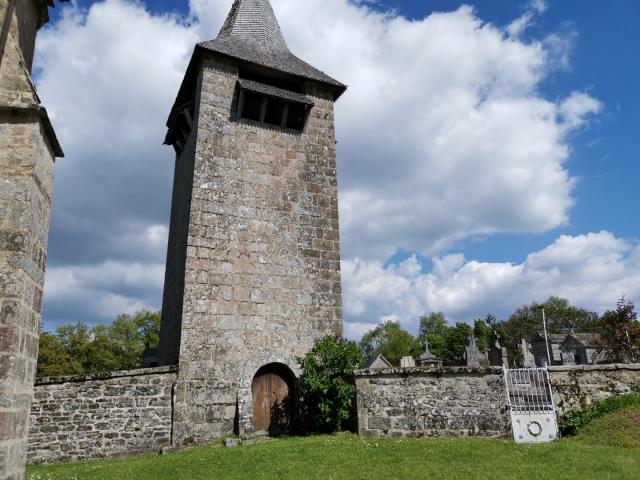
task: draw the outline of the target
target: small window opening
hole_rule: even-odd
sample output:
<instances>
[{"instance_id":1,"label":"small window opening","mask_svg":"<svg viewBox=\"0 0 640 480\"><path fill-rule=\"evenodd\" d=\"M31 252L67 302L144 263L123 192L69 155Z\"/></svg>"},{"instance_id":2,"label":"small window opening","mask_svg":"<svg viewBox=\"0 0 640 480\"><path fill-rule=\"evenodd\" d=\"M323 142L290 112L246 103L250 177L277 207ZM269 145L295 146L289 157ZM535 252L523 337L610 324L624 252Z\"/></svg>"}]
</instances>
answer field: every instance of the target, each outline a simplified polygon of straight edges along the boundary
<instances>
[{"instance_id":1,"label":"small window opening","mask_svg":"<svg viewBox=\"0 0 640 480\"><path fill-rule=\"evenodd\" d=\"M304 105L296 103L289 103L288 113L285 126L288 128L298 130L302 130L304 125L306 114L306 109Z\"/></svg>"},{"instance_id":2,"label":"small window opening","mask_svg":"<svg viewBox=\"0 0 640 480\"><path fill-rule=\"evenodd\" d=\"M264 121L265 123L278 126L282 126L283 115L285 108L285 101L279 99L273 98L268 98Z\"/></svg>"},{"instance_id":3,"label":"small window opening","mask_svg":"<svg viewBox=\"0 0 640 480\"><path fill-rule=\"evenodd\" d=\"M246 120L250 120L273 126L295 130L303 131L308 112L308 106L302 103L286 99L273 96L269 96L248 90L241 89L238 104L239 117Z\"/></svg>"},{"instance_id":4,"label":"small window opening","mask_svg":"<svg viewBox=\"0 0 640 480\"><path fill-rule=\"evenodd\" d=\"M242 118L257 121L261 121L262 108L264 97L256 93L245 91L243 101L241 114Z\"/></svg>"},{"instance_id":5,"label":"small window opening","mask_svg":"<svg viewBox=\"0 0 640 480\"><path fill-rule=\"evenodd\" d=\"M193 127L193 108L187 108L180 113L177 117L172 129L172 133L174 137L173 145L177 155L179 157L188 141Z\"/></svg>"}]
</instances>

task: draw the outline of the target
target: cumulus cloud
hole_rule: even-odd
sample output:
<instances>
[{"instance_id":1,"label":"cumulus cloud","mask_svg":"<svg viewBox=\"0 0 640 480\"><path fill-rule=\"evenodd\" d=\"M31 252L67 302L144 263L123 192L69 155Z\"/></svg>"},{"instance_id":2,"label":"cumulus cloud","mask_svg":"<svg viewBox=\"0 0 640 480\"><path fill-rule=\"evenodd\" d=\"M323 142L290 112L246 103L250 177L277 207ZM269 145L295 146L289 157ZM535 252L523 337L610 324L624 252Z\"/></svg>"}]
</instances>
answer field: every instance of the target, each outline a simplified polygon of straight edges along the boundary
<instances>
[{"instance_id":1,"label":"cumulus cloud","mask_svg":"<svg viewBox=\"0 0 640 480\"><path fill-rule=\"evenodd\" d=\"M159 309L161 305L161 299L157 294L162 289L164 278L164 264L106 261L98 264L78 265L69 265L50 268L47 273L45 288L47 299L47 314L44 319L45 328L52 327L61 322L84 321L91 324L113 320L119 313L130 313L142 308Z\"/></svg>"},{"instance_id":2,"label":"cumulus cloud","mask_svg":"<svg viewBox=\"0 0 640 480\"><path fill-rule=\"evenodd\" d=\"M360 332L392 315L396 315L399 321L409 329L415 330L420 316L431 311L443 311L451 321L469 321L490 313L504 317L521 305L536 301L542 302L552 295L568 298L573 303L601 312L613 307L617 299L623 294L633 299L640 297L640 245L617 238L608 231L575 236L561 236L551 245L542 250L530 254L522 264L490 263L468 260L461 254L452 254L433 258L432 270L422 273L423 265L413 256L401 263L385 267L381 262L356 259L343 261L345 313L348 321L354 325L346 331L356 339Z\"/></svg>"},{"instance_id":3,"label":"cumulus cloud","mask_svg":"<svg viewBox=\"0 0 640 480\"><path fill-rule=\"evenodd\" d=\"M570 133L585 126L589 116L602 110L600 102L585 92L566 92L565 99L547 99L540 92L540 85L554 68L554 43L546 39L525 40L510 27L485 23L469 5L410 21L394 12L381 12L366 3L343 0L272 0L292 51L350 86L337 105L337 119L341 222L345 265L381 265L397 248L434 256L470 237L505 232L519 233L542 232L566 224L574 201L572 192L575 182L565 165L570 155ZM170 148L161 146L165 122L195 42L216 36L232 1L190 0L188 14L151 14L140 1L106 0L86 9L67 4L61 19L40 32L36 60L39 91L51 114L67 156L57 164L50 256L50 279L56 271L74 272L85 264L102 269L109 263L163 265L170 203L173 154ZM408 272L417 265L398 266L390 280L409 291L412 277ZM135 304L159 305L162 288L140 277L156 298L128 296ZM54 293L45 292L45 317L60 318L52 305ZM80 299L69 287L67 307L71 317ZM526 11L540 14L547 3L535 0ZM103 317L102 306L96 305L94 315ZM115 277L110 292L118 289ZM447 259L440 268L450 268Z\"/></svg>"},{"instance_id":4,"label":"cumulus cloud","mask_svg":"<svg viewBox=\"0 0 640 480\"><path fill-rule=\"evenodd\" d=\"M140 5L120 0L111 0L104 3L95 3L88 11L76 6L64 7L62 19L40 32L37 48L37 75L39 91L51 114L66 155L56 165L50 258L54 264L83 261L100 262L107 258L160 259L165 255L162 250L140 248L140 242L131 240L154 226L167 224L173 168L173 155L169 148L162 146L165 121L183 75L187 59L197 38L193 29L180 18L173 15L153 16Z\"/></svg>"}]
</instances>

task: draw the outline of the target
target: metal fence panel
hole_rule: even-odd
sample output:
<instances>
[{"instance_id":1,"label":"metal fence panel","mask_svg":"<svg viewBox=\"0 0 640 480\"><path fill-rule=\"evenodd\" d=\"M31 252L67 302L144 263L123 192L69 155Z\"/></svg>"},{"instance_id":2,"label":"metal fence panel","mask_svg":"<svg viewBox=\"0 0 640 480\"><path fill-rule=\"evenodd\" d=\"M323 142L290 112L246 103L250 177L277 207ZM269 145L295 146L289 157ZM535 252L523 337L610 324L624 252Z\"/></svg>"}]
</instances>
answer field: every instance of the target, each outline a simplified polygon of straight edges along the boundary
<instances>
[{"instance_id":1,"label":"metal fence panel","mask_svg":"<svg viewBox=\"0 0 640 480\"><path fill-rule=\"evenodd\" d=\"M524 368L522 369L505 369L505 381L514 437L515 442L532 443L547 442L557 438L557 426L555 406L553 400L553 394L547 368Z\"/></svg>"}]
</instances>

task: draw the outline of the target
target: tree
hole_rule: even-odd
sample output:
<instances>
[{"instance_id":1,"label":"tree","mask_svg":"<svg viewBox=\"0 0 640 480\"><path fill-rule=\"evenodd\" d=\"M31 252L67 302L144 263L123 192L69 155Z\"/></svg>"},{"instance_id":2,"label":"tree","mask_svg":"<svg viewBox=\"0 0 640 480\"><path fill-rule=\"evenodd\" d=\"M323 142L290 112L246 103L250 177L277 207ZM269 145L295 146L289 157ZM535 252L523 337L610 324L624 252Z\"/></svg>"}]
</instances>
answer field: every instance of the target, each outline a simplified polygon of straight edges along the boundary
<instances>
[{"instance_id":1,"label":"tree","mask_svg":"<svg viewBox=\"0 0 640 480\"><path fill-rule=\"evenodd\" d=\"M355 370L363 366L364 358L362 353L355 342L346 340L340 337L327 336L316 342L312 350L302 358L298 359L302 372L300 379L305 416L312 431L327 433L354 428L356 415L356 392L353 374Z\"/></svg>"},{"instance_id":2,"label":"tree","mask_svg":"<svg viewBox=\"0 0 640 480\"><path fill-rule=\"evenodd\" d=\"M444 348L440 358L442 359L445 365L456 366L464 365L465 361L464 357L465 349L468 344L468 340L471 335L472 331L471 327L467 324L463 323L457 323L455 327L449 329L445 338Z\"/></svg>"},{"instance_id":3,"label":"tree","mask_svg":"<svg viewBox=\"0 0 640 480\"><path fill-rule=\"evenodd\" d=\"M64 343L57 335L47 332L41 332L39 342L39 353L36 376L39 378L48 377L55 377L82 373L82 366L77 362L74 363L67 351Z\"/></svg>"},{"instance_id":4,"label":"tree","mask_svg":"<svg viewBox=\"0 0 640 480\"><path fill-rule=\"evenodd\" d=\"M419 336L422 337L426 335L439 335L444 336L449 327L447 320L442 312L433 312L428 315L421 317L420 320Z\"/></svg>"},{"instance_id":5,"label":"tree","mask_svg":"<svg viewBox=\"0 0 640 480\"><path fill-rule=\"evenodd\" d=\"M475 320L474 324L473 333L477 340L477 345L480 350L484 352L487 352L491 346L492 337L494 336L494 326L493 326L495 317L489 316L486 320L479 319Z\"/></svg>"},{"instance_id":6,"label":"tree","mask_svg":"<svg viewBox=\"0 0 640 480\"><path fill-rule=\"evenodd\" d=\"M365 355L382 355L390 362L395 365L399 365L401 357L412 355L414 352L414 337L402 328L399 322L387 321L364 334L360 343L360 348Z\"/></svg>"},{"instance_id":7,"label":"tree","mask_svg":"<svg viewBox=\"0 0 640 480\"><path fill-rule=\"evenodd\" d=\"M53 333L42 332L40 339L40 350L37 373L38 377L83 374L135 369L141 367L145 346L157 347L159 342L160 313L141 310L133 315L119 315L111 325L99 325L92 328L81 322L62 325Z\"/></svg>"},{"instance_id":8,"label":"tree","mask_svg":"<svg viewBox=\"0 0 640 480\"><path fill-rule=\"evenodd\" d=\"M617 302L617 307L615 311L607 311L602 317L602 335L597 347L597 353L599 357L607 359L615 363L634 363L640 361L640 322L637 321L637 315L633 302L626 300L624 296Z\"/></svg>"}]
</instances>

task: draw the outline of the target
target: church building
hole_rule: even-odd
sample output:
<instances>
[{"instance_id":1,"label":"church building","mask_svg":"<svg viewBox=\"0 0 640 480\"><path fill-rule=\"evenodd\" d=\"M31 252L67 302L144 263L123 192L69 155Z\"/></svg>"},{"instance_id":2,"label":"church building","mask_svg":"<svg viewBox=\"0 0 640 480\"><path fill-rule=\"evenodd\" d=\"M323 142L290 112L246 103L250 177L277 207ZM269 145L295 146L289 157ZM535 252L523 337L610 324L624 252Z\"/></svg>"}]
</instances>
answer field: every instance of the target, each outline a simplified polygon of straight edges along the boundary
<instances>
[{"instance_id":1,"label":"church building","mask_svg":"<svg viewBox=\"0 0 640 480\"><path fill-rule=\"evenodd\" d=\"M334 104L347 87L290 53L269 0L235 0L217 39L197 44L169 117L166 143L175 149L176 157L162 316L160 359L162 365L180 365L175 391L174 444L199 443L224 434L285 433L296 428L298 359L310 350L319 337L342 334L341 288Z\"/></svg>"}]
</instances>

